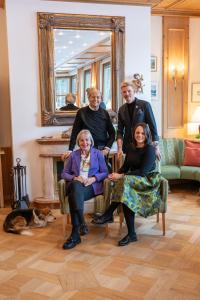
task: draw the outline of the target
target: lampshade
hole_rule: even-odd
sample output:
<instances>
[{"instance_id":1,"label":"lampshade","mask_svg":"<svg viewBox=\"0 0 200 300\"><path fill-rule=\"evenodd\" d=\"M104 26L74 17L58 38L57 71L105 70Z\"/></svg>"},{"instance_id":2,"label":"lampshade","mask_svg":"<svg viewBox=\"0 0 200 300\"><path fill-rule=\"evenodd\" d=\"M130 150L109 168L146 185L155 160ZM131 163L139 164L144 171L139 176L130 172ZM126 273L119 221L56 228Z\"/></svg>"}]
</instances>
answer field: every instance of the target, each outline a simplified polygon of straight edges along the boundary
<instances>
[{"instance_id":1,"label":"lampshade","mask_svg":"<svg viewBox=\"0 0 200 300\"><path fill-rule=\"evenodd\" d=\"M200 106L198 106L195 110L192 116L191 122L193 123L197 123L200 124Z\"/></svg>"}]
</instances>

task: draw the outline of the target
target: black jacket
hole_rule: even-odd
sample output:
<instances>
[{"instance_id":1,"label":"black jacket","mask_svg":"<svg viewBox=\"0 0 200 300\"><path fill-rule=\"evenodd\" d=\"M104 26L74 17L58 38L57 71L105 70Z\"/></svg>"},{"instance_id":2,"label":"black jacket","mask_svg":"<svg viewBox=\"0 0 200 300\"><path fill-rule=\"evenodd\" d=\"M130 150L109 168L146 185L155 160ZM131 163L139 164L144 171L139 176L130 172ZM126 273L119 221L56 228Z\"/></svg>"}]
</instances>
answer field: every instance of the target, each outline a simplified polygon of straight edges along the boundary
<instances>
[{"instance_id":1,"label":"black jacket","mask_svg":"<svg viewBox=\"0 0 200 300\"><path fill-rule=\"evenodd\" d=\"M126 153L126 149L128 144L132 143L132 135L133 129L136 125L137 123L144 122L148 124L152 135L152 140L154 141L158 141L159 137L157 132L157 128L153 112L150 103L146 101L135 98L135 107L133 113L132 119L130 119L128 108L128 104L126 103L122 105L119 109L118 116L118 123L117 138L121 138L123 141L123 152Z\"/></svg>"}]
</instances>

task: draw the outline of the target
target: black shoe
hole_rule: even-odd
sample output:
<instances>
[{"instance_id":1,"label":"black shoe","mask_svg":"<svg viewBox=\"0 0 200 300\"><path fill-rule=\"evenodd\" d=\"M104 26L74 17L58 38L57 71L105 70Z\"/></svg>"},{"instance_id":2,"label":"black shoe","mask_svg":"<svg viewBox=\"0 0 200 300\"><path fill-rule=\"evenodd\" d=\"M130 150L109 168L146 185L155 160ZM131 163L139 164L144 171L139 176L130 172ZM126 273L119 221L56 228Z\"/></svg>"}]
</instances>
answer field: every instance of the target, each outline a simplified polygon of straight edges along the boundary
<instances>
[{"instance_id":1,"label":"black shoe","mask_svg":"<svg viewBox=\"0 0 200 300\"><path fill-rule=\"evenodd\" d=\"M95 224L102 225L108 223L113 223L114 221L113 216L110 217L102 215L102 216L99 217L92 220L92 223Z\"/></svg>"},{"instance_id":2,"label":"black shoe","mask_svg":"<svg viewBox=\"0 0 200 300\"><path fill-rule=\"evenodd\" d=\"M81 241L80 237L79 237L75 239L74 239L71 237L70 236L64 244L63 243L63 248L64 250L69 249L70 249L74 248L77 244L81 243Z\"/></svg>"},{"instance_id":3,"label":"black shoe","mask_svg":"<svg viewBox=\"0 0 200 300\"><path fill-rule=\"evenodd\" d=\"M84 223L80 225L79 232L81 236L88 234L89 230L86 224Z\"/></svg>"},{"instance_id":4,"label":"black shoe","mask_svg":"<svg viewBox=\"0 0 200 300\"><path fill-rule=\"evenodd\" d=\"M122 239L118 242L119 247L120 246L124 246L127 245L132 242L136 242L137 240L137 236L136 235L132 237L131 237L128 235L127 235Z\"/></svg>"}]
</instances>

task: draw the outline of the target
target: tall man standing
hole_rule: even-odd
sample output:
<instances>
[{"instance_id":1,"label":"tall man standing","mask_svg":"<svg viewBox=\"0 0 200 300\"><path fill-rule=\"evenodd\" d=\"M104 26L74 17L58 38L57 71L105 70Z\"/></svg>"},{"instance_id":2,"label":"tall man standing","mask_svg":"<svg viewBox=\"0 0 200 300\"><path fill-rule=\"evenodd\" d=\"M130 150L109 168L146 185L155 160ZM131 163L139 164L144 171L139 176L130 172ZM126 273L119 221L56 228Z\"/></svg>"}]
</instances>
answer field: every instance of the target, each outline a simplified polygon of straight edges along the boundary
<instances>
[{"instance_id":1,"label":"tall man standing","mask_svg":"<svg viewBox=\"0 0 200 300\"><path fill-rule=\"evenodd\" d=\"M137 99L134 95L134 86L131 82L127 82L123 81L121 85L121 91L122 95L126 102L126 103L122 105L119 109L118 114L118 123L117 138L118 154L118 158L122 157L123 152L126 153L127 145L132 142L132 135L133 129L137 123L143 122L147 123L150 129L153 143L156 149L156 155L159 161L161 157L158 145L159 135L158 137L157 128L154 116L150 103L146 101Z\"/></svg>"}]
</instances>

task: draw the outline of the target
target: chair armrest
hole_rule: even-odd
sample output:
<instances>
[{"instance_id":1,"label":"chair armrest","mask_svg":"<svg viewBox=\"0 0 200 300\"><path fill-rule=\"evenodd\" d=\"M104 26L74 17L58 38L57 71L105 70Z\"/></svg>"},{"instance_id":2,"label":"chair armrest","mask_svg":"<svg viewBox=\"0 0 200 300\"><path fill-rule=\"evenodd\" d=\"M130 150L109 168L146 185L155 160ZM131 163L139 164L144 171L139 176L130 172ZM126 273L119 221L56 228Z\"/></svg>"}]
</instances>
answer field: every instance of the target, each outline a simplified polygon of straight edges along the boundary
<instances>
[{"instance_id":1,"label":"chair armrest","mask_svg":"<svg viewBox=\"0 0 200 300\"><path fill-rule=\"evenodd\" d=\"M61 179L58 183L58 189L60 205L61 213L63 214L67 214L69 213L69 209L68 198L66 195L66 183L64 179Z\"/></svg>"},{"instance_id":2,"label":"chair armrest","mask_svg":"<svg viewBox=\"0 0 200 300\"><path fill-rule=\"evenodd\" d=\"M164 178L162 178L161 185L161 198L160 211L161 213L165 213L167 211L167 207L168 191L168 180Z\"/></svg>"},{"instance_id":3,"label":"chair armrest","mask_svg":"<svg viewBox=\"0 0 200 300\"><path fill-rule=\"evenodd\" d=\"M103 191L104 189L103 195L99 195L95 197L95 213L99 214L103 214L110 204L110 198L111 190L110 185L111 181L109 179L105 179L103 183Z\"/></svg>"}]
</instances>

